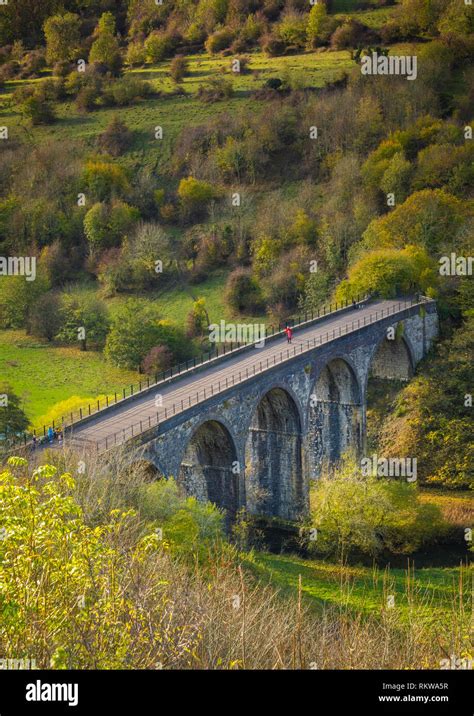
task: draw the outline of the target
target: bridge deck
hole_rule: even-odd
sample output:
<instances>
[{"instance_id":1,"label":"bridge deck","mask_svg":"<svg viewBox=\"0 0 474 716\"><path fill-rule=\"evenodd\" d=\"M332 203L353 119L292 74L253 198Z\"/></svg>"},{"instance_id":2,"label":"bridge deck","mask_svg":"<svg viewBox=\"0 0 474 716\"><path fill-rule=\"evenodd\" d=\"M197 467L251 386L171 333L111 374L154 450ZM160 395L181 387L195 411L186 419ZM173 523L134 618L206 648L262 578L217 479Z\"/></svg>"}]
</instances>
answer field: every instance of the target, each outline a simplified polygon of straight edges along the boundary
<instances>
[{"instance_id":1,"label":"bridge deck","mask_svg":"<svg viewBox=\"0 0 474 716\"><path fill-rule=\"evenodd\" d=\"M409 301L389 300L378 300L358 308L350 309L339 315L328 317L314 324L297 329L294 333L291 346L287 345L286 336L269 341L262 347L250 350L194 373L189 374L168 385L157 386L156 390L118 405L113 411L97 415L93 422L75 425L72 440L96 442L99 450L107 449L123 442L177 413L201 402L233 385L251 378L256 373L267 370L280 363L313 349L318 345L339 337L403 310L413 304ZM163 404L157 408L156 397L159 393Z\"/></svg>"}]
</instances>

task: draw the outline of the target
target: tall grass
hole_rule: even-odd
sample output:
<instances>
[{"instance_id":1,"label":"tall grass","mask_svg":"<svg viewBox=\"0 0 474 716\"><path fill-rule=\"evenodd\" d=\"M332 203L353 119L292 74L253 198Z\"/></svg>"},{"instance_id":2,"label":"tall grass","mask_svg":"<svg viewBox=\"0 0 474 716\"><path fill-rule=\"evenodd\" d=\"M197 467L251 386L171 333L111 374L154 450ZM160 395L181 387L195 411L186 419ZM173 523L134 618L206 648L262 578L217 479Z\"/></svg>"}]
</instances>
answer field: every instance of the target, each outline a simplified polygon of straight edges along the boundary
<instances>
[{"instance_id":1,"label":"tall grass","mask_svg":"<svg viewBox=\"0 0 474 716\"><path fill-rule=\"evenodd\" d=\"M151 476L141 464L131 468L126 451L116 453L108 462L93 455L54 450L38 456L41 463L55 463L61 472L68 469L75 477L75 486L70 488L73 500L81 506L85 523L96 529L105 523L111 510L134 507L138 510L123 529L114 530L106 546L114 549L113 559L106 559L95 578L93 594L84 611L71 604L63 619L50 624L48 610L57 609L48 590L54 588L59 596L68 586L66 573L63 584L52 584L46 572L29 595L29 621L13 633L0 624L0 651L7 658L35 658L39 667L166 669L366 669L439 668L440 660L453 654L464 655L470 616L465 605L469 587L466 569L461 569L457 593L453 598L449 623L440 625L419 618L419 608L408 609L408 620L399 610L388 607L392 590L389 571L382 576L387 606L377 615L355 613L344 596L352 586L341 578L339 604L315 609L305 600L301 575L296 592L290 596L268 580L258 578L246 565L248 557L223 539L201 540L200 550L183 553L173 543L139 553L135 548L141 538L154 532L153 515L140 513L141 495L149 489ZM409 605L415 602L413 575L407 571L406 596ZM88 555L92 572L96 567L93 556ZM34 585L24 585L27 593ZM183 500L175 508L182 508Z\"/></svg>"}]
</instances>

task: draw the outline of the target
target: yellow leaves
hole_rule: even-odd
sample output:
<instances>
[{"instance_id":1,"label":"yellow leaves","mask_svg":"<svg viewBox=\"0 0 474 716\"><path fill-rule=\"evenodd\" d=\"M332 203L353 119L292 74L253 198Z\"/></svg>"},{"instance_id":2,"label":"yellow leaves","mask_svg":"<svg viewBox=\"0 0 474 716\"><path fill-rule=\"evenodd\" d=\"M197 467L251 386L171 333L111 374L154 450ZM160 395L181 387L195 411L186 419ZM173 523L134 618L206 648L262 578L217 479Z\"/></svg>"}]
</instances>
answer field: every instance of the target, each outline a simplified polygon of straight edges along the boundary
<instances>
[{"instance_id":1,"label":"yellow leaves","mask_svg":"<svg viewBox=\"0 0 474 716\"><path fill-rule=\"evenodd\" d=\"M12 456L8 458L7 463L8 464L14 467L21 467L26 466L28 465L28 461L24 458L16 456Z\"/></svg>"}]
</instances>

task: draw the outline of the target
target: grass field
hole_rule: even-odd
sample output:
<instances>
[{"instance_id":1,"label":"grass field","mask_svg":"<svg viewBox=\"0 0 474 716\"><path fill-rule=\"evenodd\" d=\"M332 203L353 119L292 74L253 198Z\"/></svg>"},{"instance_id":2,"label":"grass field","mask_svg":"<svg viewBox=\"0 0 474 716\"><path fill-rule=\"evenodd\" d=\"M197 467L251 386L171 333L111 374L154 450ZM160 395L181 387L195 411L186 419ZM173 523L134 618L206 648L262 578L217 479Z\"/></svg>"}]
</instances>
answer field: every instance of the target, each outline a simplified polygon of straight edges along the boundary
<instances>
[{"instance_id":1,"label":"grass field","mask_svg":"<svg viewBox=\"0 0 474 716\"><path fill-rule=\"evenodd\" d=\"M55 346L26 335L22 330L2 330L0 334L0 375L22 399L26 413L33 422L55 404L74 396L93 398L103 394L110 395L122 388L139 381L138 373L117 368L107 362L102 354L92 351L83 352L76 348ZM157 306L161 318L169 320L181 327L185 325L186 317L197 298L204 298L211 323L233 318L224 306L223 296L227 272L221 271L200 284L184 287L180 285L160 293L149 292L141 298ZM106 300L112 319L117 309L128 299L126 294ZM93 284L75 286L73 291L96 294L97 287ZM263 322L264 317L239 317L239 321Z\"/></svg>"},{"instance_id":2,"label":"grass field","mask_svg":"<svg viewBox=\"0 0 474 716\"><path fill-rule=\"evenodd\" d=\"M46 413L51 406L72 396L94 397L101 394L110 393L132 383L136 383L139 378L137 373L117 368L106 362L102 354L92 351L82 352L76 347L55 347L25 335L24 331L0 331L0 375L22 399L25 412L31 421Z\"/></svg>"},{"instance_id":3,"label":"grass field","mask_svg":"<svg viewBox=\"0 0 474 716\"><path fill-rule=\"evenodd\" d=\"M301 575L302 592L308 604L317 609L327 606L336 606L365 614L381 614L388 609L388 596L394 596L394 613L404 621L415 614L426 623L440 626L443 621L450 622L452 605L457 603L460 609L468 612L470 601L470 571L467 567L406 569L385 569L363 566L341 566L324 560L304 559L294 555L277 555L255 551L250 562L259 579L268 580L282 588L284 594L298 591L299 576ZM463 595L460 603L459 594Z\"/></svg>"},{"instance_id":4,"label":"grass field","mask_svg":"<svg viewBox=\"0 0 474 716\"><path fill-rule=\"evenodd\" d=\"M269 77L278 77L296 82L298 86L321 87L327 82L337 79L346 70L354 66L348 51L334 52L305 52L298 55L270 58L259 52L251 53L250 72L239 74L231 72L231 57L195 55L189 57L189 73L181 85L187 95L179 96L171 94L174 86L169 76L169 60L154 66L130 70L135 74L150 81L157 91L164 93L161 97L143 100L129 107L99 109L84 115L77 111L73 102L63 102L56 105L57 122L52 125L31 128L18 109L11 101L11 93L17 87L30 81L6 81L4 92L0 97L0 121L9 127L9 138L43 143L49 138L60 140L64 138L77 140L88 151L96 151L96 138L107 126L114 117L119 116L134 133L132 146L121 161L155 170L166 166L172 154L173 141L183 127L197 124L222 112L256 111L263 105L251 99L250 92L263 86ZM205 105L196 95L199 86L220 75L233 80L234 96L227 100ZM163 140L155 140L155 128L159 124L163 129Z\"/></svg>"}]
</instances>

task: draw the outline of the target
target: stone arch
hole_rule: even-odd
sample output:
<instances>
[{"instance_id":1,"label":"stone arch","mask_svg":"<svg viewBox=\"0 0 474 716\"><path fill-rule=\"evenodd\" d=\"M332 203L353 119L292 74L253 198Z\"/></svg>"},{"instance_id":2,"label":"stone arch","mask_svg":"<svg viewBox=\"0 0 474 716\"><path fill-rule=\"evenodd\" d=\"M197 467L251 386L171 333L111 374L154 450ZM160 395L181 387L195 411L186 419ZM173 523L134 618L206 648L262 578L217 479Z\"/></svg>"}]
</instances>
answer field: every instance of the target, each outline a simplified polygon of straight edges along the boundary
<instances>
[{"instance_id":1,"label":"stone arch","mask_svg":"<svg viewBox=\"0 0 474 716\"><path fill-rule=\"evenodd\" d=\"M145 482L152 482L164 478L164 473L157 465L154 460L151 459L146 456L137 456L129 462L127 467L130 472L135 471L142 474Z\"/></svg>"},{"instance_id":2,"label":"stone arch","mask_svg":"<svg viewBox=\"0 0 474 716\"><path fill-rule=\"evenodd\" d=\"M178 477L178 482L184 489L187 495L192 496L201 501L210 501L226 511L226 521L228 525L232 523L239 508L240 501L239 492L239 476L237 452L234 441L229 430L221 421L209 419L202 422L193 432L182 457Z\"/></svg>"},{"instance_id":3,"label":"stone arch","mask_svg":"<svg viewBox=\"0 0 474 716\"><path fill-rule=\"evenodd\" d=\"M386 330L383 335L375 347L371 356L367 378L372 377L390 380L397 380L406 381L410 380L413 375L415 366L414 354L408 338L400 332L399 326L404 324L399 324L393 327L393 338L389 338Z\"/></svg>"},{"instance_id":4,"label":"stone arch","mask_svg":"<svg viewBox=\"0 0 474 716\"><path fill-rule=\"evenodd\" d=\"M391 327L391 331L384 330L376 344L372 347L365 377L364 398L366 415L364 441L366 450L370 451L375 449L377 443L380 420L379 406L391 404L399 388L399 381L407 382L412 377L416 363L412 347L407 337L402 332L404 324L400 323Z\"/></svg>"},{"instance_id":5,"label":"stone arch","mask_svg":"<svg viewBox=\"0 0 474 716\"><path fill-rule=\"evenodd\" d=\"M304 509L304 494L302 456L302 421L297 403L286 389L276 386L265 393L256 406L249 426L245 450L245 473L246 501L249 511L253 513L280 517L286 519L296 519Z\"/></svg>"},{"instance_id":6,"label":"stone arch","mask_svg":"<svg viewBox=\"0 0 474 716\"><path fill-rule=\"evenodd\" d=\"M320 371L310 397L309 418L309 443L311 470L312 477L318 477L324 465L333 463L340 459L343 453L351 449L358 453L361 449L363 424L362 393L356 371L347 359L336 356L327 362Z\"/></svg>"}]
</instances>

